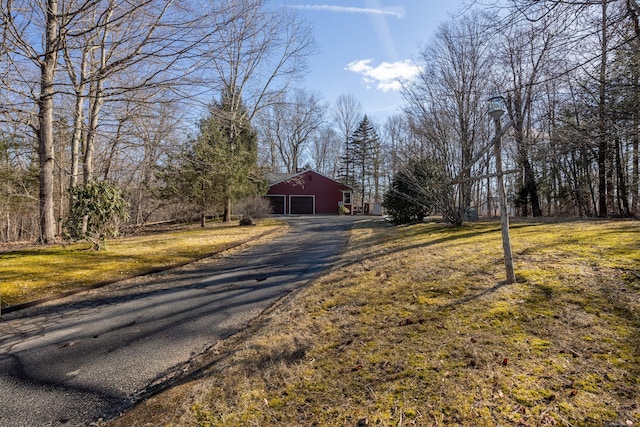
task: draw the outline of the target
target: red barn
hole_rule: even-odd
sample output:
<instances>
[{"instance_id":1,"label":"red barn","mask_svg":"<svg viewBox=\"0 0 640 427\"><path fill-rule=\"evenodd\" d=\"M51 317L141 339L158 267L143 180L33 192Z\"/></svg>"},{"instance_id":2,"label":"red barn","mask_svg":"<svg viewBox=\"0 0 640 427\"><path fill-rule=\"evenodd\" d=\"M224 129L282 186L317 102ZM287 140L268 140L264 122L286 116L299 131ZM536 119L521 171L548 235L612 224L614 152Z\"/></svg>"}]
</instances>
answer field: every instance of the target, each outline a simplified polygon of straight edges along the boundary
<instances>
[{"instance_id":1,"label":"red barn","mask_svg":"<svg viewBox=\"0 0 640 427\"><path fill-rule=\"evenodd\" d=\"M271 202L273 214L337 214L340 206L346 207L352 213L352 188L312 170L306 170L295 174L269 174L268 178L270 186L266 196Z\"/></svg>"}]
</instances>

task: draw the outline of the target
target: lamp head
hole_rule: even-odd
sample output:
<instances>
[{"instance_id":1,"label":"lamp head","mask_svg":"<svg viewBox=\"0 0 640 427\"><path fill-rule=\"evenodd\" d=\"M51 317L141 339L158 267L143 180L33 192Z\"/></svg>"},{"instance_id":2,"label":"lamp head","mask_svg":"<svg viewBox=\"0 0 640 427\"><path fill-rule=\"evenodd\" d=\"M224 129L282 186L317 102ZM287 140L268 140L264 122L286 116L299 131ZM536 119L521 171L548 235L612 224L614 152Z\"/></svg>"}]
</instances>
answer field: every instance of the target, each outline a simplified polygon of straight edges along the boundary
<instances>
[{"instance_id":1,"label":"lamp head","mask_svg":"<svg viewBox=\"0 0 640 427\"><path fill-rule=\"evenodd\" d=\"M491 97L488 101L488 112L490 116L494 119L500 119L505 112L506 108L505 101L503 97L499 95L496 95Z\"/></svg>"}]
</instances>

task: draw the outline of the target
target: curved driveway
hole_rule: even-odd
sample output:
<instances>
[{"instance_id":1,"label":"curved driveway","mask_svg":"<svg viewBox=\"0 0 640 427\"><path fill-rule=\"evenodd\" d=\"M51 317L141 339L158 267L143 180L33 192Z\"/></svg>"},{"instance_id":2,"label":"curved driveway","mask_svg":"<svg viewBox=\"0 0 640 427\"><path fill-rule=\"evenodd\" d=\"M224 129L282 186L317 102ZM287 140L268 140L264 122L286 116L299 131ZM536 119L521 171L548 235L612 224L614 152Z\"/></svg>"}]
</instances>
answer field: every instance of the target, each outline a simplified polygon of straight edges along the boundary
<instances>
[{"instance_id":1,"label":"curved driveway","mask_svg":"<svg viewBox=\"0 0 640 427\"><path fill-rule=\"evenodd\" d=\"M0 318L0 426L27 426L86 425L130 402L134 395L221 339L237 332L282 296L303 285L333 264L346 244L354 218L338 216L286 218L292 228L287 235L220 260L205 260L183 267L72 296L41 306L10 313Z\"/></svg>"}]
</instances>

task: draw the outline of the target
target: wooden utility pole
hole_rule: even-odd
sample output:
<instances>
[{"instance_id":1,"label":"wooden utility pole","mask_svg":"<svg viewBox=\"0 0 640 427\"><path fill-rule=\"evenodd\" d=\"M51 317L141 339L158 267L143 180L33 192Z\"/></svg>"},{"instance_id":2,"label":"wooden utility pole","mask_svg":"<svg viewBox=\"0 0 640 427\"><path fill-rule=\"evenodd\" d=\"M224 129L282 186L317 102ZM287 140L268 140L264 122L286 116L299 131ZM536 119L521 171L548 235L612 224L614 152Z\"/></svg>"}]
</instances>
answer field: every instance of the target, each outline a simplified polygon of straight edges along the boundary
<instances>
[{"instance_id":1,"label":"wooden utility pole","mask_svg":"<svg viewBox=\"0 0 640 427\"><path fill-rule=\"evenodd\" d=\"M493 114L492 116L494 120L496 133L497 137L494 146L494 155L496 164L497 180L501 218L501 226L505 266L506 270L506 277L507 283L515 283L516 281L514 272L509 230L509 221L507 207L507 201L502 168L501 145L501 115Z\"/></svg>"}]
</instances>

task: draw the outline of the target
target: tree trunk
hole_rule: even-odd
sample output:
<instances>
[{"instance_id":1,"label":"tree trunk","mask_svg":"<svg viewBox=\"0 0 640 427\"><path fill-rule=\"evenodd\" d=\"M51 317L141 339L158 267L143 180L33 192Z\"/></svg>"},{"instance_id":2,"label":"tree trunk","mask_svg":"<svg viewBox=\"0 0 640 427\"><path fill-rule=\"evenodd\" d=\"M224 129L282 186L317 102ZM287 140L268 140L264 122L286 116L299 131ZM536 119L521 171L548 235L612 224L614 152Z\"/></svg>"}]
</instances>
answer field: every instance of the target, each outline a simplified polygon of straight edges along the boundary
<instances>
[{"instance_id":1,"label":"tree trunk","mask_svg":"<svg viewBox=\"0 0 640 427\"><path fill-rule=\"evenodd\" d=\"M511 112L514 124L515 138L517 149L518 163L521 168L523 173L522 182L522 187L520 194L522 201L522 216L528 216L529 203L531 204L532 216L537 217L542 216L534 171L529 158L529 152L525 138L524 131L525 126L524 124L525 120L524 116L531 103L529 99L523 103L521 94L515 94L509 97L510 104L512 105ZM530 92L524 96L531 97Z\"/></svg>"},{"instance_id":2,"label":"tree trunk","mask_svg":"<svg viewBox=\"0 0 640 427\"><path fill-rule=\"evenodd\" d=\"M466 209L470 204L472 191L471 170L469 166L473 157L473 138L464 136L462 144L462 153L461 166L465 171L463 175L464 180L460 185L460 197L457 212L456 226L460 226L464 223ZM462 126L463 130L463 135L470 135L469 128L466 124Z\"/></svg>"},{"instance_id":3,"label":"tree trunk","mask_svg":"<svg viewBox=\"0 0 640 427\"><path fill-rule=\"evenodd\" d=\"M361 208L362 210L361 212L364 216L365 212L365 197L366 163L367 159L366 158L366 148L368 143L365 135L363 142L362 140L361 156L360 160L361 164L361 179L362 201Z\"/></svg>"},{"instance_id":4,"label":"tree trunk","mask_svg":"<svg viewBox=\"0 0 640 427\"><path fill-rule=\"evenodd\" d=\"M90 92L89 101L90 106L89 111L89 120L87 136L85 143L84 158L84 172L83 176L85 184L89 182L93 179L94 171L94 157L99 115L103 100L103 82L99 78L96 82L92 83Z\"/></svg>"},{"instance_id":5,"label":"tree trunk","mask_svg":"<svg viewBox=\"0 0 640 427\"><path fill-rule=\"evenodd\" d=\"M105 14L103 31L101 37L99 51L100 56L97 65L92 72L92 80L90 84L89 99L89 111L87 137L85 142L84 165L84 182L87 183L93 179L93 166L96 140L98 129L98 122L101 108L104 102L104 81L106 77L107 61L107 57L108 41L110 37L110 29L109 25L115 6L114 1L110 0L108 9Z\"/></svg>"},{"instance_id":6,"label":"tree trunk","mask_svg":"<svg viewBox=\"0 0 640 427\"><path fill-rule=\"evenodd\" d=\"M224 222L230 222L231 220L231 199L229 196L225 196L224 206L223 221Z\"/></svg>"},{"instance_id":7,"label":"tree trunk","mask_svg":"<svg viewBox=\"0 0 640 427\"><path fill-rule=\"evenodd\" d=\"M40 167L39 178L40 182L39 187L40 233L39 239L42 244L52 243L55 239L55 233L56 227L54 211L54 170L55 164L53 130L53 102L55 71L57 62L59 36L58 31L58 0L50 0L47 2L46 21L45 52L41 65L41 92L38 100L39 112L38 116L39 120L38 138L39 148L39 159Z\"/></svg>"},{"instance_id":8,"label":"tree trunk","mask_svg":"<svg viewBox=\"0 0 640 427\"><path fill-rule=\"evenodd\" d=\"M628 193L626 179L624 171L623 158L621 151L621 142L618 137L616 141L615 152L616 174L617 202L618 210L621 216L627 217L631 216L628 198Z\"/></svg>"},{"instance_id":9,"label":"tree trunk","mask_svg":"<svg viewBox=\"0 0 640 427\"><path fill-rule=\"evenodd\" d=\"M526 154L522 162L523 167L524 171L524 183L528 197L531 204L532 212L533 217L538 217L542 216L536 182L534 173L530 162Z\"/></svg>"},{"instance_id":10,"label":"tree trunk","mask_svg":"<svg viewBox=\"0 0 640 427\"><path fill-rule=\"evenodd\" d=\"M204 228L206 224L207 198L205 190L206 186L203 180L200 184L201 193L200 194L200 209L201 213L200 218L200 225Z\"/></svg>"},{"instance_id":11,"label":"tree trunk","mask_svg":"<svg viewBox=\"0 0 640 427\"><path fill-rule=\"evenodd\" d=\"M82 141L84 125L84 106L86 97L84 93L87 84L82 82L84 78L86 62L86 57L87 53L85 51L83 59L81 80L75 87L76 96L74 112L74 116L73 131L71 143L71 167L69 179L69 190L78 185L80 154L80 150L82 145ZM77 235L79 231L75 220L71 222L73 229L70 231L72 235ZM69 214L72 215L72 209L75 199L72 194L69 198ZM68 61L67 66L71 65Z\"/></svg>"},{"instance_id":12,"label":"tree trunk","mask_svg":"<svg viewBox=\"0 0 640 427\"><path fill-rule=\"evenodd\" d=\"M78 184L80 150L84 118L84 96L80 93L76 93L76 100L74 118L74 127L71 144L71 168L69 180L69 185L71 189Z\"/></svg>"},{"instance_id":13,"label":"tree trunk","mask_svg":"<svg viewBox=\"0 0 640 427\"><path fill-rule=\"evenodd\" d=\"M73 66L73 61L67 48L65 48L64 53L65 60L70 78L73 82L75 95L73 130L71 142L71 163L69 181L69 189L74 187L78 184L80 156L80 149L82 145L82 141L84 126L84 111L86 96L85 92L87 84L86 82L89 51L90 47L86 45L82 52L82 57L80 65L79 75L76 75ZM74 199L70 198L69 205L71 207Z\"/></svg>"},{"instance_id":14,"label":"tree trunk","mask_svg":"<svg viewBox=\"0 0 640 427\"><path fill-rule=\"evenodd\" d=\"M586 147L582 146L580 150L581 152L581 182L586 181L589 192L590 193L592 210L590 208L590 216L597 216L599 211L598 210L598 201L596 196L595 185L590 172L591 162L589 158L588 151Z\"/></svg>"},{"instance_id":15,"label":"tree trunk","mask_svg":"<svg viewBox=\"0 0 640 427\"><path fill-rule=\"evenodd\" d=\"M606 121L606 75L607 53L607 0L602 0L602 12L601 31L602 35L601 46L601 53L599 77L598 127L598 155L597 159L598 169L598 215L601 217L608 217L607 200L607 150L608 152Z\"/></svg>"},{"instance_id":16,"label":"tree trunk","mask_svg":"<svg viewBox=\"0 0 640 427\"><path fill-rule=\"evenodd\" d=\"M632 144L632 178L631 182L632 202L632 210L634 215L638 215L639 199L640 195L639 193L640 187L639 183L640 179L640 156L639 154L640 138L638 134L640 130L640 114L636 111L634 114L634 132Z\"/></svg>"}]
</instances>

